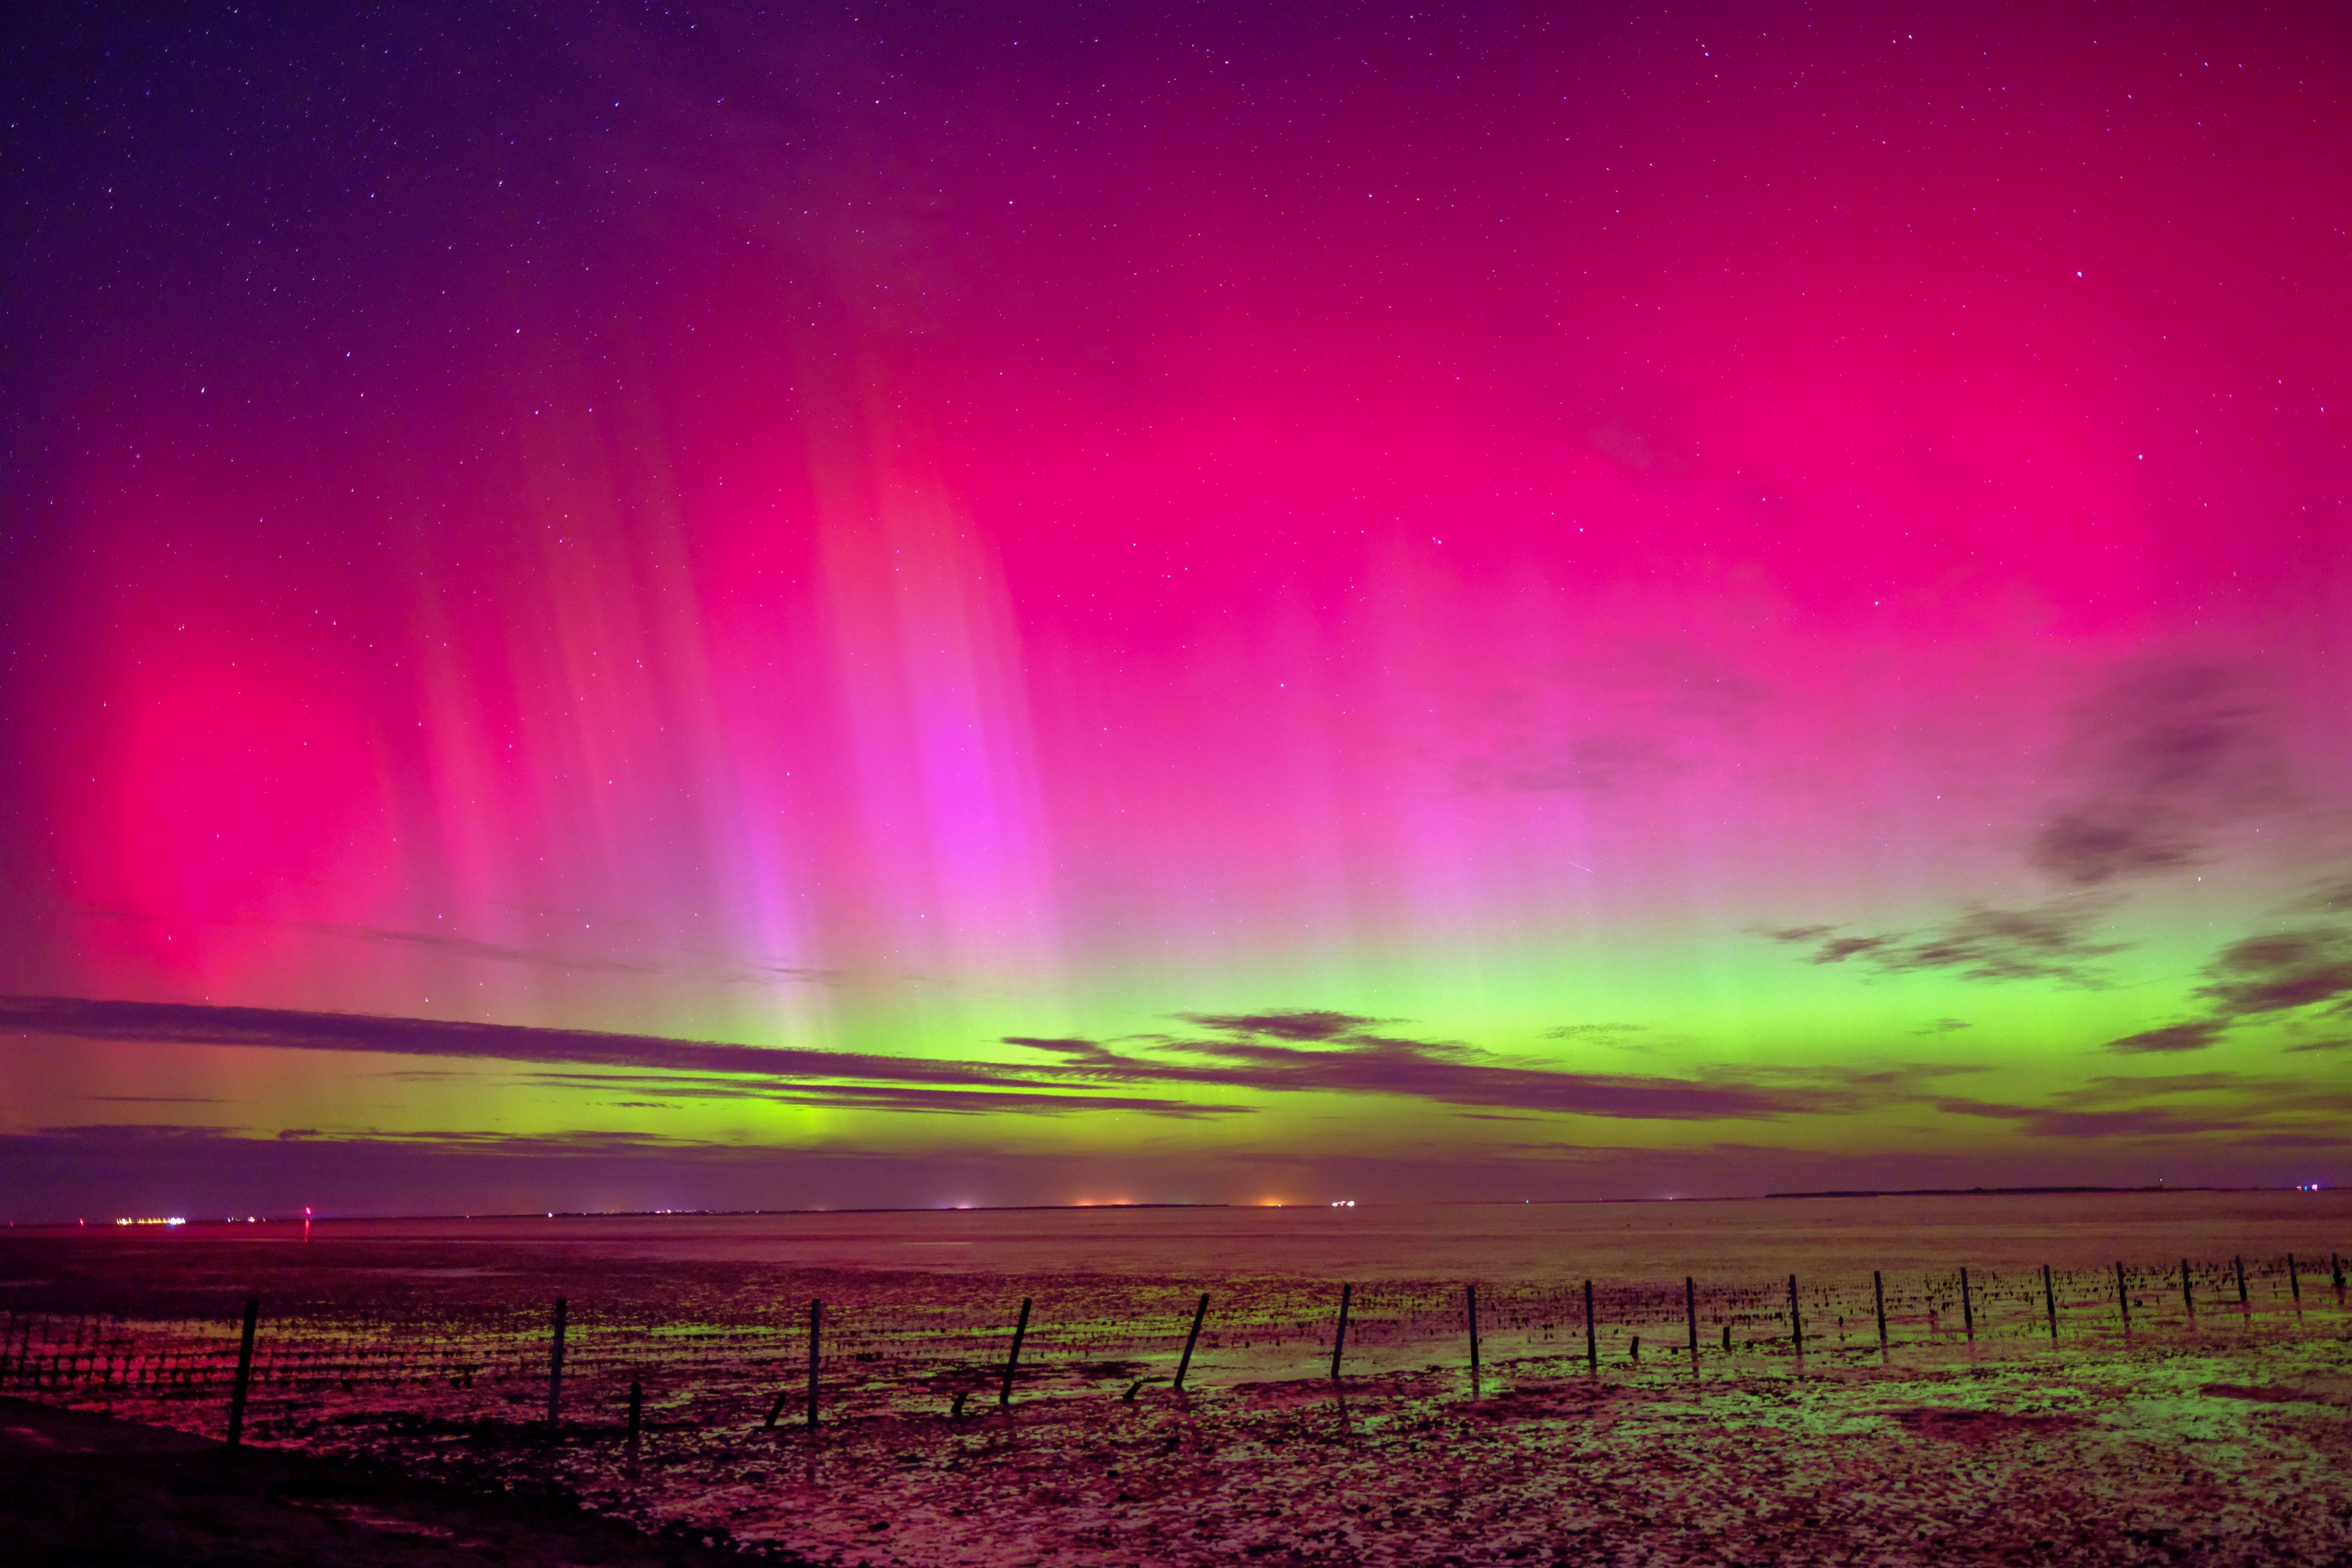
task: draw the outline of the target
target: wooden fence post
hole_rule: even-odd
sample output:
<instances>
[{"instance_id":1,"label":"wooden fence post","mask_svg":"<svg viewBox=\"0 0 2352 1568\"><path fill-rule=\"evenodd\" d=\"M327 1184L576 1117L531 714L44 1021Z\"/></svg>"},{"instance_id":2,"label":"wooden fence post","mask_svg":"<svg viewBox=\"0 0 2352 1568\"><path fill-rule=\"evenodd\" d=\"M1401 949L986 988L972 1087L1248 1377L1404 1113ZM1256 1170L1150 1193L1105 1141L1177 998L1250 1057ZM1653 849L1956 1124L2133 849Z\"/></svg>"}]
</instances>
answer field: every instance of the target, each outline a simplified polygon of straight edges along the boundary
<instances>
[{"instance_id":1,"label":"wooden fence post","mask_svg":"<svg viewBox=\"0 0 2352 1568\"><path fill-rule=\"evenodd\" d=\"M1598 1375L1597 1331L1594 1314L1594 1298L1592 1282L1589 1279L1583 1282L1584 1318L1587 1342L1589 1373Z\"/></svg>"},{"instance_id":2,"label":"wooden fence post","mask_svg":"<svg viewBox=\"0 0 2352 1568\"><path fill-rule=\"evenodd\" d=\"M2054 1343L2058 1337L2058 1324L2051 1268L2045 1263L2042 1268L2045 1294L2045 1304L2048 1315L2050 1335Z\"/></svg>"},{"instance_id":3,"label":"wooden fence post","mask_svg":"<svg viewBox=\"0 0 2352 1568\"><path fill-rule=\"evenodd\" d=\"M1341 1359L1350 1310L1352 1284L1344 1282L1339 1311L1330 1373L1331 1379L1337 1381L1340 1375Z\"/></svg>"},{"instance_id":4,"label":"wooden fence post","mask_svg":"<svg viewBox=\"0 0 2352 1568\"><path fill-rule=\"evenodd\" d=\"M239 1353L232 1390L226 1447L234 1449L240 1447L255 1345L258 1308L258 1297L248 1297L245 1302Z\"/></svg>"},{"instance_id":5,"label":"wooden fence post","mask_svg":"<svg viewBox=\"0 0 2352 1568\"><path fill-rule=\"evenodd\" d=\"M1802 1352L1802 1332L1797 1277L1791 1274L1789 1279L1790 1316L1794 1351L1801 1358Z\"/></svg>"},{"instance_id":6,"label":"wooden fence post","mask_svg":"<svg viewBox=\"0 0 2352 1568\"><path fill-rule=\"evenodd\" d=\"M1018 1360L1030 1315L1032 1303L1030 1299L1024 1298L1022 1302L1000 1392L1000 1408L1008 1408L1017 1368Z\"/></svg>"},{"instance_id":7,"label":"wooden fence post","mask_svg":"<svg viewBox=\"0 0 2352 1568\"><path fill-rule=\"evenodd\" d=\"M1888 1335L1884 1298L1883 1277L1880 1271L1874 1269L1874 1292L1877 1331L1883 1352L1888 1347Z\"/></svg>"},{"instance_id":8,"label":"wooden fence post","mask_svg":"<svg viewBox=\"0 0 2352 1568\"><path fill-rule=\"evenodd\" d=\"M2290 1252L2286 1255L2287 1268L2293 1302L2299 1310L2300 1305L2299 1269L2294 1255Z\"/></svg>"},{"instance_id":9,"label":"wooden fence post","mask_svg":"<svg viewBox=\"0 0 2352 1568\"><path fill-rule=\"evenodd\" d=\"M2248 1290L2242 1256L2232 1258L2239 1300L2242 1309L2247 1308L2249 1304Z\"/></svg>"},{"instance_id":10,"label":"wooden fence post","mask_svg":"<svg viewBox=\"0 0 2352 1568\"><path fill-rule=\"evenodd\" d=\"M1201 1292L1188 1335L1171 1386L1180 1391L1185 1380L1193 1352L1202 1330L1209 1300L1209 1292Z\"/></svg>"},{"instance_id":11,"label":"wooden fence post","mask_svg":"<svg viewBox=\"0 0 2352 1568\"><path fill-rule=\"evenodd\" d=\"M2180 1274L2185 1310L2189 1319L2193 1321L2195 1315L2193 1294L2189 1261L2184 1257L2180 1263Z\"/></svg>"},{"instance_id":12,"label":"wooden fence post","mask_svg":"<svg viewBox=\"0 0 2352 1568\"><path fill-rule=\"evenodd\" d=\"M1474 1393L1478 1379L1480 1365L1477 1307L1475 1282L1465 1284L1465 1294L1469 1336L1470 1365Z\"/></svg>"},{"instance_id":13,"label":"wooden fence post","mask_svg":"<svg viewBox=\"0 0 2352 1568\"><path fill-rule=\"evenodd\" d=\"M1686 1321L1689 1352L1696 1364L1699 1350L1696 1313L1695 1282L1692 1277L1685 1277L1685 1289Z\"/></svg>"},{"instance_id":14,"label":"wooden fence post","mask_svg":"<svg viewBox=\"0 0 2352 1568\"><path fill-rule=\"evenodd\" d=\"M551 1430L558 1426L560 1421L562 1372L565 1350L568 1312L568 1298L559 1297L554 1304L550 1366L550 1380L546 1421Z\"/></svg>"},{"instance_id":15,"label":"wooden fence post","mask_svg":"<svg viewBox=\"0 0 2352 1568\"><path fill-rule=\"evenodd\" d=\"M1968 1340L1972 1343L1974 1336L1972 1302L1968 1270L1963 1266L1959 1270L1959 1287L1964 1316L1964 1330Z\"/></svg>"},{"instance_id":16,"label":"wooden fence post","mask_svg":"<svg viewBox=\"0 0 2352 1568\"><path fill-rule=\"evenodd\" d=\"M2118 1259L2115 1266L2120 1315L2123 1327L2128 1332L2130 1322L2130 1301L2124 1267Z\"/></svg>"}]
</instances>

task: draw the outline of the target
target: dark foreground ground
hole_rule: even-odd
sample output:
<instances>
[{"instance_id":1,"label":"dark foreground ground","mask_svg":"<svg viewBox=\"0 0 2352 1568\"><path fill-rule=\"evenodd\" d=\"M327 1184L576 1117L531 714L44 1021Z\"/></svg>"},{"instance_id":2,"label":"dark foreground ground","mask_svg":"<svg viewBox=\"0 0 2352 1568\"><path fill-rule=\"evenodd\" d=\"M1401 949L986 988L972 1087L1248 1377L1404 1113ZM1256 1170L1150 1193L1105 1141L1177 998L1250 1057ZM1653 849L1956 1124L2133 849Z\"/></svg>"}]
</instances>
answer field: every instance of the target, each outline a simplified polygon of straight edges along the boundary
<instances>
[{"instance_id":1,"label":"dark foreground ground","mask_svg":"<svg viewBox=\"0 0 2352 1568\"><path fill-rule=\"evenodd\" d=\"M0 1561L27 1568L131 1564L348 1565L352 1568L429 1568L444 1564L579 1565L583 1568L661 1568L725 1560L698 1542L653 1540L621 1522L587 1515L562 1500L478 1495L368 1466L257 1447L231 1454L215 1440L0 1397Z\"/></svg>"}]
</instances>

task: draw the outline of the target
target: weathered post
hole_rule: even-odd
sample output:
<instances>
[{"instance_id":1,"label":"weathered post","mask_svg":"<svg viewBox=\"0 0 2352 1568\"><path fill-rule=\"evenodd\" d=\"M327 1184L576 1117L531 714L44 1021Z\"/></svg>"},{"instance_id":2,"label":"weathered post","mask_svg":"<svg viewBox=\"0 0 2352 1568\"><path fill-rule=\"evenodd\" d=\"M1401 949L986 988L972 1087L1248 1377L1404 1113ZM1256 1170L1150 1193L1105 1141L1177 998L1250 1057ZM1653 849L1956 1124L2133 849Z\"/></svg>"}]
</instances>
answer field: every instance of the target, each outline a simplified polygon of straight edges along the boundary
<instances>
[{"instance_id":1,"label":"weathered post","mask_svg":"<svg viewBox=\"0 0 2352 1568\"><path fill-rule=\"evenodd\" d=\"M1974 1336L1971 1292L1967 1269L1963 1266L1959 1271L1959 1288L1964 1317L1964 1331L1969 1342L1972 1344Z\"/></svg>"},{"instance_id":2,"label":"weathered post","mask_svg":"<svg viewBox=\"0 0 2352 1568\"><path fill-rule=\"evenodd\" d=\"M1883 1352L1888 1348L1888 1334L1884 1297L1883 1276L1879 1270L1874 1270L1874 1292L1877 1331Z\"/></svg>"},{"instance_id":3,"label":"weathered post","mask_svg":"<svg viewBox=\"0 0 2352 1568\"><path fill-rule=\"evenodd\" d=\"M2345 1289L2345 1279L2340 1255L2331 1253L2331 1288L2340 1295Z\"/></svg>"},{"instance_id":4,"label":"weathered post","mask_svg":"<svg viewBox=\"0 0 2352 1568\"><path fill-rule=\"evenodd\" d=\"M1187 1374L1190 1362L1202 1330L1209 1300L1209 1293L1203 1291L1199 1297L1195 1312L1171 1386L1181 1391Z\"/></svg>"},{"instance_id":5,"label":"weathered post","mask_svg":"<svg viewBox=\"0 0 2352 1568\"><path fill-rule=\"evenodd\" d=\"M1016 1374L1018 1360L1030 1315L1032 1303L1030 1299L1024 1298L1022 1302L1000 1392L1000 1408L1009 1407L1010 1398Z\"/></svg>"},{"instance_id":6,"label":"weathered post","mask_svg":"<svg viewBox=\"0 0 2352 1568\"><path fill-rule=\"evenodd\" d=\"M550 1381L546 1423L551 1430L560 1423L562 1370L565 1349L568 1312L568 1298L559 1297L554 1304L551 1349Z\"/></svg>"},{"instance_id":7,"label":"weathered post","mask_svg":"<svg viewBox=\"0 0 2352 1568\"><path fill-rule=\"evenodd\" d=\"M2130 1302L2124 1267L2118 1259L2115 1265L2116 1277L2121 1321L2125 1331L2128 1333L2130 1323Z\"/></svg>"},{"instance_id":8,"label":"weathered post","mask_svg":"<svg viewBox=\"0 0 2352 1568\"><path fill-rule=\"evenodd\" d=\"M1593 1283L1588 1279L1583 1284L1584 1317L1587 1343L1589 1373L1598 1375L1597 1332L1594 1312Z\"/></svg>"},{"instance_id":9,"label":"weathered post","mask_svg":"<svg viewBox=\"0 0 2352 1568\"><path fill-rule=\"evenodd\" d=\"M810 1317L806 1396L806 1426L813 1430L817 1426L819 1419L819 1382L821 1357L821 1331L822 1311L821 1300L813 1299L810 1304ZM1024 1321L1025 1325L1026 1305L1024 1301ZM1016 1334L1015 1353L1017 1357L1018 1339Z\"/></svg>"},{"instance_id":10,"label":"weathered post","mask_svg":"<svg viewBox=\"0 0 2352 1568\"><path fill-rule=\"evenodd\" d=\"M2180 1274L2185 1310L2189 1319L2193 1322L2195 1311L2191 1277L2188 1260L2184 1257L2180 1263Z\"/></svg>"},{"instance_id":11,"label":"weathered post","mask_svg":"<svg viewBox=\"0 0 2352 1568\"><path fill-rule=\"evenodd\" d=\"M642 1388L640 1380L633 1377L629 1386L627 1404L627 1436L633 1444L639 1438L642 1420Z\"/></svg>"},{"instance_id":12,"label":"weathered post","mask_svg":"<svg viewBox=\"0 0 2352 1568\"><path fill-rule=\"evenodd\" d=\"M245 1301L239 1354L232 1388L226 1447L233 1449L240 1447L257 1332L258 1304L257 1297L248 1297Z\"/></svg>"},{"instance_id":13,"label":"weathered post","mask_svg":"<svg viewBox=\"0 0 2352 1568\"><path fill-rule=\"evenodd\" d=\"M1696 1365L1699 1352L1696 1310L1695 1281L1692 1277L1685 1277L1685 1289L1686 1321L1689 1352Z\"/></svg>"},{"instance_id":14,"label":"weathered post","mask_svg":"<svg viewBox=\"0 0 2352 1568\"><path fill-rule=\"evenodd\" d=\"M2248 1308L2249 1304L2248 1289L2242 1256L2233 1258L2233 1261L2238 1296L2242 1310Z\"/></svg>"},{"instance_id":15,"label":"weathered post","mask_svg":"<svg viewBox=\"0 0 2352 1568\"><path fill-rule=\"evenodd\" d=\"M1465 1285L1469 1338L1470 1365L1473 1390L1475 1391L1480 1369L1480 1360L1476 1296L1475 1282Z\"/></svg>"},{"instance_id":16,"label":"weathered post","mask_svg":"<svg viewBox=\"0 0 2352 1568\"><path fill-rule=\"evenodd\" d=\"M2058 1324L2051 1268L2045 1263L2042 1268L2045 1294L2045 1304L2048 1315L2050 1335L2054 1343L2058 1337Z\"/></svg>"},{"instance_id":17,"label":"weathered post","mask_svg":"<svg viewBox=\"0 0 2352 1568\"><path fill-rule=\"evenodd\" d=\"M1801 1357L1803 1341L1797 1277L1792 1274L1789 1278L1790 1317L1793 1349L1798 1357Z\"/></svg>"},{"instance_id":18,"label":"weathered post","mask_svg":"<svg viewBox=\"0 0 2352 1568\"><path fill-rule=\"evenodd\" d=\"M2286 1256L2287 1268L2293 1303L2299 1312L2300 1307L2299 1270L2295 1256L2290 1251Z\"/></svg>"},{"instance_id":19,"label":"weathered post","mask_svg":"<svg viewBox=\"0 0 2352 1568\"><path fill-rule=\"evenodd\" d=\"M1340 1376L1341 1359L1350 1310L1352 1289L1351 1283L1344 1283L1339 1305L1330 1373L1330 1378L1336 1382Z\"/></svg>"}]
</instances>

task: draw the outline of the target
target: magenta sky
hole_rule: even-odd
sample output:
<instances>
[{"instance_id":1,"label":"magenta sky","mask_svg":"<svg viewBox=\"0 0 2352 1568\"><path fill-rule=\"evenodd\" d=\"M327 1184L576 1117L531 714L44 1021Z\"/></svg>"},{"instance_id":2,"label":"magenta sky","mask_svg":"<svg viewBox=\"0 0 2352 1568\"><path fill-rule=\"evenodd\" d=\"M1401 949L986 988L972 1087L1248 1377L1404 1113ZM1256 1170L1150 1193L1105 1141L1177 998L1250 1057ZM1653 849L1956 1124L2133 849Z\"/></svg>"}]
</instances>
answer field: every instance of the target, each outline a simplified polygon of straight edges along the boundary
<instances>
[{"instance_id":1,"label":"magenta sky","mask_svg":"<svg viewBox=\"0 0 2352 1568\"><path fill-rule=\"evenodd\" d=\"M2340 12L1781 6L1150 11L1124 6L943 21L929 8L585 10L563 21L217 16L16 37L0 637L0 1168L20 1210L419 1207L1630 1194L1874 1183L2350 1180L2352 531L2345 432L2352 404L2352 39Z\"/></svg>"}]
</instances>

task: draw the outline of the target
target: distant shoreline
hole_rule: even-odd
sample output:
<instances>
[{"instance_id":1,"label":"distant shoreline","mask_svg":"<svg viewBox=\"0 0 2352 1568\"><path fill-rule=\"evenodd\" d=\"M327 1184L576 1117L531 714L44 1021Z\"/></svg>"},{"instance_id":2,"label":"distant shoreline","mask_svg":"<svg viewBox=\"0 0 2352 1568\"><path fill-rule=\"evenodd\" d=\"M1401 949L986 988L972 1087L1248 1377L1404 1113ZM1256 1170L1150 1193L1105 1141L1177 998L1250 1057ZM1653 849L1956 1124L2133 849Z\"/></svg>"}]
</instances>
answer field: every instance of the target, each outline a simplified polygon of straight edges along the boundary
<instances>
[{"instance_id":1,"label":"distant shoreline","mask_svg":"<svg viewBox=\"0 0 2352 1568\"><path fill-rule=\"evenodd\" d=\"M793 1217L870 1215L1072 1213L1097 1211L1255 1210L1265 1208L1315 1210L1340 1205L1311 1201L1283 1205L1166 1202L1003 1205L574 1211L455 1214L352 1214L310 1215L316 1225L468 1223L517 1221ZM1468 1200L1407 1205L1359 1199L1363 1207L1580 1206L1612 1205L1680 1205L1868 1198L2261 1194L2301 1191L2295 1187L2143 1185L2039 1185L1874 1189L1834 1189L1697 1196L1618 1197ZM7 1220L0 1231L145 1231L163 1227L161 1221L123 1222L110 1218L97 1221ZM211 1220L190 1215L181 1224L190 1227L302 1226L305 1216L279 1215L243 1220Z\"/></svg>"},{"instance_id":2,"label":"distant shoreline","mask_svg":"<svg viewBox=\"0 0 2352 1568\"><path fill-rule=\"evenodd\" d=\"M2210 1193L2291 1191L2294 1188L2185 1186L2158 1184L2142 1186L2056 1185L1908 1189L1850 1189L1764 1194L1765 1200L1790 1199L1930 1196L2128 1194L2172 1193Z\"/></svg>"}]
</instances>

